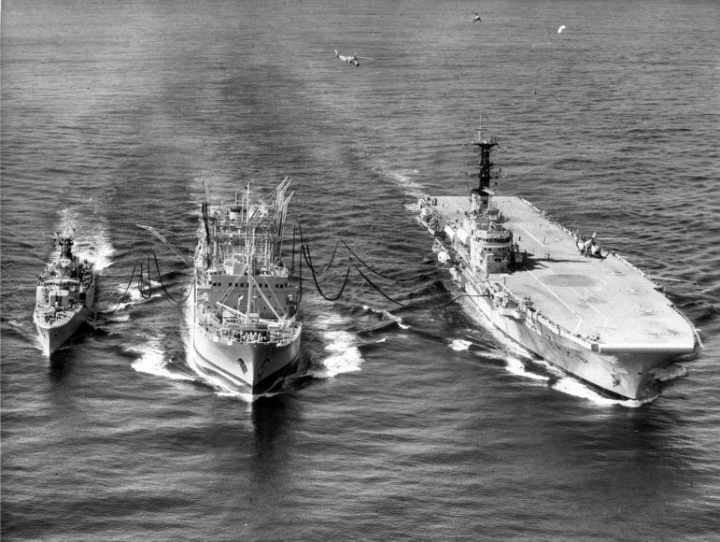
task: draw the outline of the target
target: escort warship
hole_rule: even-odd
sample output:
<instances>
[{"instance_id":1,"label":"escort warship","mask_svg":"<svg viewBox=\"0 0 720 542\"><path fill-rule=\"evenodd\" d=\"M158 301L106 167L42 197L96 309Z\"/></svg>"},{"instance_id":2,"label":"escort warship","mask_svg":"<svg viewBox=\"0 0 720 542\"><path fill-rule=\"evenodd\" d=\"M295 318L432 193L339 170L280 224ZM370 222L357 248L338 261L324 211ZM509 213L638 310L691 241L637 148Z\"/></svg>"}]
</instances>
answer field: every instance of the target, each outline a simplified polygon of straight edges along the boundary
<instances>
[{"instance_id":1,"label":"escort warship","mask_svg":"<svg viewBox=\"0 0 720 542\"><path fill-rule=\"evenodd\" d=\"M463 197L424 197L419 200L419 221L434 237L439 261L448 266L451 277L462 290L469 305L483 314L497 330L556 367L598 388L607 396L641 401L656 396L659 388L657 383L673 360L690 358L701 350L701 345L697 330L641 271L616 253L604 253L593 234L588 240L579 236L548 217L529 202L518 197L496 196L490 188L493 166L490 155L497 142L481 128L472 144L480 151L479 186Z\"/></svg>"},{"instance_id":2,"label":"escort warship","mask_svg":"<svg viewBox=\"0 0 720 542\"><path fill-rule=\"evenodd\" d=\"M50 356L68 340L91 315L94 302L96 283L93 264L73 254L72 249L74 244L72 227L66 225L65 232L56 236L60 252L52 262L48 263L43 273L39 275L36 290L36 300L33 317L38 333L42 349L46 356Z\"/></svg>"},{"instance_id":3,"label":"escort warship","mask_svg":"<svg viewBox=\"0 0 720 542\"><path fill-rule=\"evenodd\" d=\"M203 231L196 249L191 297L192 305L191 336L193 361L199 373L219 378L230 387L260 393L271 388L294 368L300 353L301 324L296 317L301 294L301 282L292 269L285 267L281 255L287 209L293 194L288 192L290 181L286 178L276 189L274 203L268 204L253 199L249 188L230 205L203 202L201 210Z\"/></svg>"}]
</instances>

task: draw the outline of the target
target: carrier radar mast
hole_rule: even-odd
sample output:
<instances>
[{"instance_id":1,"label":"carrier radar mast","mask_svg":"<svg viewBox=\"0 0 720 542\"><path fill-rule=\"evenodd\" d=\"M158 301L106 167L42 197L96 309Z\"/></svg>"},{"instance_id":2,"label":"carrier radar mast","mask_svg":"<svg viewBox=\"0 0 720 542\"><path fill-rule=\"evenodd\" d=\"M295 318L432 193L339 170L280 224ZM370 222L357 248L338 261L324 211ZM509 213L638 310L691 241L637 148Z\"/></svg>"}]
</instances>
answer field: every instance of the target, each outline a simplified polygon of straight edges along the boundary
<instances>
[{"instance_id":1,"label":"carrier radar mast","mask_svg":"<svg viewBox=\"0 0 720 542\"><path fill-rule=\"evenodd\" d=\"M487 209L490 197L493 193L490 189L490 181L493 175L493 169L494 165L490 158L491 151L498 144L495 136L489 137L486 130L480 126L477 130L477 134L475 139L470 143L480 149L480 168L478 176L479 184L477 189L473 189L472 193L480 195L482 206Z\"/></svg>"}]
</instances>

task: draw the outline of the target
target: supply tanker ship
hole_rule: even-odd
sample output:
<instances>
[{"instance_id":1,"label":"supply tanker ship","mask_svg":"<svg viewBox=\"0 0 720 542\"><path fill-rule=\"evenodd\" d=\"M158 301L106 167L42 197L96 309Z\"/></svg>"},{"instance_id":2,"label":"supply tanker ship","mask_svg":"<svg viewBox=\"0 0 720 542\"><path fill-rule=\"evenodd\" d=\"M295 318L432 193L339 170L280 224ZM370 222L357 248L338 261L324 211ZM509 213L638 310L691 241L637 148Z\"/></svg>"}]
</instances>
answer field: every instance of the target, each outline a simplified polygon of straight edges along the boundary
<instances>
[{"instance_id":1,"label":"supply tanker ship","mask_svg":"<svg viewBox=\"0 0 720 542\"><path fill-rule=\"evenodd\" d=\"M453 280L464 292L469 303L478 310L500 331L524 347L566 372L600 389L608 395L636 400L650 398L658 393L657 379L671 362L692 357L702 349L698 333L692 324L641 271L616 253L603 253L594 234L588 238L581 237L552 220L526 200L516 197L496 196L490 188L493 166L490 155L497 142L480 129L474 144L480 151L479 185L468 196L448 197L426 196L419 200L419 220L434 236L439 260L448 266Z\"/></svg>"},{"instance_id":2,"label":"supply tanker ship","mask_svg":"<svg viewBox=\"0 0 720 542\"><path fill-rule=\"evenodd\" d=\"M199 373L218 377L231 388L259 393L271 388L294 368L300 353L301 323L296 319L301 292L300 280L283 262L281 255L287 209L293 193L288 193L290 181L286 178L276 189L275 200L269 204L253 199L249 186L241 197L236 195L234 203L213 205L207 201L202 203L203 231L195 253L192 298L191 359Z\"/></svg>"}]
</instances>

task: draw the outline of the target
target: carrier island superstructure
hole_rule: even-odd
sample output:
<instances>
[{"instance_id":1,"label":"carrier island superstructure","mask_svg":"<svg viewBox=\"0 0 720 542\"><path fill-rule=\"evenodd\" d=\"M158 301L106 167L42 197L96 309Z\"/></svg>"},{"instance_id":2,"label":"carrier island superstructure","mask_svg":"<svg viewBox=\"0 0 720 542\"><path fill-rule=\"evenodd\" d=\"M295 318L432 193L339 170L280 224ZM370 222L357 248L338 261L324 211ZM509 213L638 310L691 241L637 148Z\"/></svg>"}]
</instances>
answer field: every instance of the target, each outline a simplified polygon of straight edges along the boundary
<instances>
[{"instance_id":1,"label":"carrier island superstructure","mask_svg":"<svg viewBox=\"0 0 720 542\"><path fill-rule=\"evenodd\" d=\"M96 280L93 264L86 259L82 260L71 251L74 244L72 227L67 222L64 232L55 236L60 250L55 259L47 265L43 273L39 275L36 290L36 301L33 316L43 352L46 356L50 356L68 340L92 314L95 296Z\"/></svg>"},{"instance_id":2,"label":"carrier island superstructure","mask_svg":"<svg viewBox=\"0 0 720 542\"><path fill-rule=\"evenodd\" d=\"M480 150L479 185L466 197L424 197L419 200L419 221L435 236L439 261L448 265L451 276L464 293L465 301L485 316L496 329L558 368L602 390L609 395L637 401L657 395L657 377L672 361L694 356L702 348L697 331L691 323L640 270L615 253L605 254L595 240L595 234L586 239L567 229L520 197L496 196L490 187L493 170L490 154L498 142L481 129L472 144Z\"/></svg>"},{"instance_id":3,"label":"carrier island superstructure","mask_svg":"<svg viewBox=\"0 0 720 542\"><path fill-rule=\"evenodd\" d=\"M274 201L267 203L254 199L249 187L230 204L211 204L207 201L202 203L202 231L195 254L192 295L192 361L199 372L219 378L230 388L260 393L272 387L295 367L300 353L301 324L296 317L301 295L301 282L292 270L285 266L281 256L284 230L288 207L293 194L288 192L290 181L286 179L276 188Z\"/></svg>"}]
</instances>

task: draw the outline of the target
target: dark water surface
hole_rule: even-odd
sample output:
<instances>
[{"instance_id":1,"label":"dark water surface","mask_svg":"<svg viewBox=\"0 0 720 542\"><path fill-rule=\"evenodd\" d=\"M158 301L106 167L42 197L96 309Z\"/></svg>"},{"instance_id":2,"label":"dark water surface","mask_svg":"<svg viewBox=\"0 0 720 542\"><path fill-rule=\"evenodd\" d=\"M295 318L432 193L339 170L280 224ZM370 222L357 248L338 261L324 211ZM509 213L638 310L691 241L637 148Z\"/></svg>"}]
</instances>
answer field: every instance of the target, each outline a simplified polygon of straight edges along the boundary
<instances>
[{"instance_id":1,"label":"dark water surface","mask_svg":"<svg viewBox=\"0 0 720 542\"><path fill-rule=\"evenodd\" d=\"M483 23L472 24L473 5L463 2L155 2L7 1L2 4L1 212L2 242L2 538L8 540L708 540L720 537L720 318L720 195L720 117L720 4L714 1L511 1L483 3ZM495 158L507 175L497 187L504 194L521 194L568 226L594 232L654 278L701 331L706 351L651 404L631 405L609 401L538 362L469 318L446 289L432 259L431 240L414 220L414 200L423 193L459 194L467 190L470 155L465 147L481 117L503 143ZM254 401L198 381L185 364L186 308L157 295L117 307L134 265L156 251L169 291L182 298L192 270L135 224L155 225L188 257L194 248L204 182L218 195L252 185L268 191L289 174L296 190L289 221L302 224L316 262L327 263L339 238L345 239L363 260L395 281L373 275L373 283L405 307L385 299L353 270L343 298L325 302L308 281L304 300L303 371L282 393ZM35 280L66 213L77 226L78 248L102 267L97 320L50 365L38 350L31 318ZM328 295L336 293L352 257L340 248L333 268L318 278ZM333 58L334 48L371 58L355 69ZM393 310L403 323L370 333L382 310Z\"/></svg>"}]
</instances>

